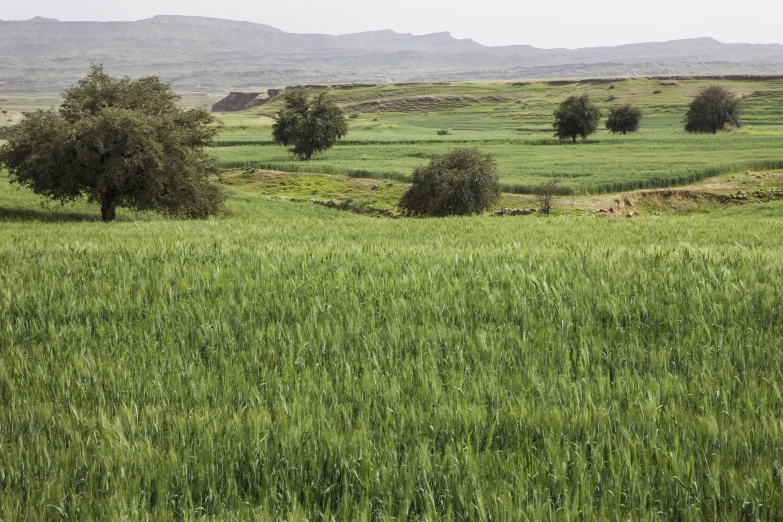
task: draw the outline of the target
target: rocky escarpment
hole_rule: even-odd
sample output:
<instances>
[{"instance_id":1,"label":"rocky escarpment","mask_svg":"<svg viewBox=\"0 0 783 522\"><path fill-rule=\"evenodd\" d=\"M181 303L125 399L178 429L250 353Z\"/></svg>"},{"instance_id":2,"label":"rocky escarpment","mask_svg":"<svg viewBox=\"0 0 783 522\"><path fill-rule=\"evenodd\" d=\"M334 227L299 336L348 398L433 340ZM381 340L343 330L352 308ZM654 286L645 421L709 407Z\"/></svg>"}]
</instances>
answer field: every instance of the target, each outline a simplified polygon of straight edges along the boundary
<instances>
[{"instance_id":1,"label":"rocky escarpment","mask_svg":"<svg viewBox=\"0 0 783 522\"><path fill-rule=\"evenodd\" d=\"M583 49L541 49L526 45L488 47L444 33L425 35L399 34L389 30L338 36L287 33L266 25L198 17L159 16L135 22L63 22L38 18L25 21L0 21L0 93L62 92L89 72L88 63L102 63L112 75L136 77L156 75L179 92L251 91L261 86L360 82L383 83L453 81L588 78L621 76L682 75L783 74L783 44L725 44L709 38L702 38Z\"/></svg>"},{"instance_id":2,"label":"rocky escarpment","mask_svg":"<svg viewBox=\"0 0 783 522\"><path fill-rule=\"evenodd\" d=\"M263 105L270 101L282 91L279 89L270 89L265 93L255 93L231 92L228 96L216 103L212 107L212 112L231 112L240 111Z\"/></svg>"}]
</instances>

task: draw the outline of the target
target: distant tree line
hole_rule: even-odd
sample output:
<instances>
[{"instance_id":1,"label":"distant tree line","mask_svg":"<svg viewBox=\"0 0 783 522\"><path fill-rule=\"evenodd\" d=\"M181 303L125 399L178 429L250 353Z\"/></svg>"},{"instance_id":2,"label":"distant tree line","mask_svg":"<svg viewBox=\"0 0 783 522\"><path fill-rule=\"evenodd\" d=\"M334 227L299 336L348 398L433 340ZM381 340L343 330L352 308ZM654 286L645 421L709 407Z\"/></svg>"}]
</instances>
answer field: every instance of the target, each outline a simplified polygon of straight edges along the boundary
<instances>
[{"instance_id":1,"label":"distant tree line","mask_svg":"<svg viewBox=\"0 0 783 522\"><path fill-rule=\"evenodd\" d=\"M683 121L685 131L691 133L710 133L714 134L727 128L740 126L741 102L735 95L722 86L714 85L703 88L692 101ZM586 95L571 96L561 103L555 111L553 125L555 136L562 140L570 139L574 144L578 137L585 139L596 131L602 114L600 108ZM610 108L605 127L612 133L626 134L638 131L643 115L641 109L628 104Z\"/></svg>"}]
</instances>

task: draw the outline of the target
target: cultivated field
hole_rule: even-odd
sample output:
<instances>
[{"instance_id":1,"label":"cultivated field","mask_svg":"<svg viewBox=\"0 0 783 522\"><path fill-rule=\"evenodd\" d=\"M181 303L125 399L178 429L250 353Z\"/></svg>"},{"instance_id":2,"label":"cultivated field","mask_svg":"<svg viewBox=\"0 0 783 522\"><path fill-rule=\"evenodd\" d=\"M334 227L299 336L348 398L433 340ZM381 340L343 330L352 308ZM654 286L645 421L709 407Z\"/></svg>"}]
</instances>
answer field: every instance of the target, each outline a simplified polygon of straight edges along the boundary
<instances>
[{"instance_id":1,"label":"cultivated field","mask_svg":"<svg viewBox=\"0 0 783 522\"><path fill-rule=\"evenodd\" d=\"M718 216L629 220L562 218L488 218L387 221L235 193L231 200L234 217L205 222L180 222L127 213L111 227L94 221L94 208L41 210L33 199L3 185L0 249L0 519L50 518L249 517L289 519L620 520L776 520L783 511L783 359L778 355L783 331L783 205L739 207Z\"/></svg>"},{"instance_id":2,"label":"cultivated field","mask_svg":"<svg viewBox=\"0 0 783 522\"><path fill-rule=\"evenodd\" d=\"M778 521L783 512L783 201L702 204L693 209L653 208L655 195L637 202L642 218L604 219L577 215L428 219L380 219L267 196L374 198L389 206L406 187L398 181L256 171L248 166L265 165L358 175L366 169L403 178L430 153L466 141L498 155L504 182L511 188L570 171L563 184L578 192L700 179L709 170L725 173L690 189L720 194L783 187L783 170L745 174L746 166L781 162L783 99L751 93L783 90L783 82L730 84L746 95L746 129L714 137L688 137L676 129L691 85L655 87L663 94L646 93L656 84L642 80L583 86L396 86L337 91L347 105L381 99L379 93L452 88L448 96L479 96L472 89L497 90L512 101L476 102L426 116L413 111L361 110L347 142L307 164L292 162L280 148L242 143L268 141L268 118L249 113L227 115L216 153L223 166L244 166L224 173L231 214L206 221L180 221L121 210L113 224L102 224L95 206L46 204L0 177L0 520L349 520ZM648 112L639 136L614 138L602 132L590 143L572 147L552 144L544 115L498 116L528 94L543 115L569 91L584 89L646 104ZM567 205L596 206L605 195L578 194ZM505 195L506 206L527 196Z\"/></svg>"},{"instance_id":3,"label":"cultivated field","mask_svg":"<svg viewBox=\"0 0 783 522\"><path fill-rule=\"evenodd\" d=\"M580 193L610 192L691 183L720 173L783 167L783 80L720 82L739 95L744 95L744 128L720 136L696 136L684 134L681 122L689 102L702 86L715 82L638 79L611 83L573 83L568 85L487 83L471 84L384 86L333 90L332 94L353 116L348 137L335 148L307 163L298 162L270 140L270 116L279 108L280 101L250 111L221 115L226 125L213 152L225 168L260 168L406 180L415 166L426 162L430 155L444 152L455 146L477 146L496 155L505 191L524 193L548 178L561 177L564 189ZM589 93L605 110L617 103L632 103L643 108L645 115L639 134L615 137L603 129L584 143L561 145L552 135L552 112L563 99L573 93ZM438 129L449 130L449 135L437 136Z\"/></svg>"}]
</instances>

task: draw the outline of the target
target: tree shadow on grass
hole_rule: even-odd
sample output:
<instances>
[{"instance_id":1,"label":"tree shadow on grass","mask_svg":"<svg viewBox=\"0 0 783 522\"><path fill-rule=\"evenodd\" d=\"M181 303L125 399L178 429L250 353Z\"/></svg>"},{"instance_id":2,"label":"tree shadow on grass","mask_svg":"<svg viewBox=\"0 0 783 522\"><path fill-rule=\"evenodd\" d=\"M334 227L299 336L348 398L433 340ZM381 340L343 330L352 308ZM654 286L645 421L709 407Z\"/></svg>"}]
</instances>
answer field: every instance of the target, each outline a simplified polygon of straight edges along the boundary
<instances>
[{"instance_id":1,"label":"tree shadow on grass","mask_svg":"<svg viewBox=\"0 0 783 522\"><path fill-rule=\"evenodd\" d=\"M100 216L90 213L74 211L52 210L43 209L39 210L27 208L10 208L0 207L0 223L5 222L31 222L54 223L93 222L100 222Z\"/></svg>"}]
</instances>

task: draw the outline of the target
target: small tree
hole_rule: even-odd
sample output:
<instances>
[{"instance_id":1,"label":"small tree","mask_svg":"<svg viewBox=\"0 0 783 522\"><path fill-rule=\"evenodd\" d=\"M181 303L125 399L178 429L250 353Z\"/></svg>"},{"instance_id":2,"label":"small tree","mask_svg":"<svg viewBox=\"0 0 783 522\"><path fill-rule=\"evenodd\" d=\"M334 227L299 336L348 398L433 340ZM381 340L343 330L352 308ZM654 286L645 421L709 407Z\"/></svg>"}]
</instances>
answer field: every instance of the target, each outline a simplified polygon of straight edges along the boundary
<instances>
[{"instance_id":1,"label":"small tree","mask_svg":"<svg viewBox=\"0 0 783 522\"><path fill-rule=\"evenodd\" d=\"M728 125L740 127L741 101L731 92L720 85L712 85L701 90L691 103L684 120L685 131L692 133L710 133L714 134L723 129Z\"/></svg>"},{"instance_id":2,"label":"small tree","mask_svg":"<svg viewBox=\"0 0 783 522\"><path fill-rule=\"evenodd\" d=\"M276 115L273 127L273 137L276 143L285 146L291 145L290 152L303 160L309 160L314 153L322 151L332 147L337 140L345 136L348 130L347 121L342 110L323 92L309 98L307 92L303 89L291 89L284 92L284 108Z\"/></svg>"},{"instance_id":3,"label":"small tree","mask_svg":"<svg viewBox=\"0 0 783 522\"><path fill-rule=\"evenodd\" d=\"M554 118L553 127L555 131L555 136L561 140L570 139L575 143L578 136L580 136L584 139L597 130L598 124L601 117L601 111L590 99L587 94L579 96L571 96L561 103L554 113Z\"/></svg>"},{"instance_id":4,"label":"small tree","mask_svg":"<svg viewBox=\"0 0 783 522\"><path fill-rule=\"evenodd\" d=\"M118 206L139 210L150 210L176 216L205 217L220 211L224 200L222 190L208 179L216 171L213 160L202 149L211 144L216 131L214 118L203 109L183 110L179 105L180 98L155 76L132 81L128 78L114 78L105 73L102 66L93 66L90 74L62 94L64 99L59 111L39 111L26 117L21 124L19 134L0 150L0 163L9 169L12 181L28 187L36 193L63 203L86 196L88 201L100 203L103 221L114 221Z\"/></svg>"},{"instance_id":5,"label":"small tree","mask_svg":"<svg viewBox=\"0 0 783 522\"><path fill-rule=\"evenodd\" d=\"M535 187L534 192L539 202L541 212L547 215L549 215L554 207L555 198L557 194L557 186L560 182L559 178L553 178Z\"/></svg>"},{"instance_id":6,"label":"small tree","mask_svg":"<svg viewBox=\"0 0 783 522\"><path fill-rule=\"evenodd\" d=\"M424 217L438 217L450 215L473 215L487 210L499 200L501 193L500 184L495 160L490 154L482 154L477 148L459 148L441 156L433 156L428 165L418 167L414 170L412 187L401 197L399 207L402 213L409 216Z\"/></svg>"},{"instance_id":7,"label":"small tree","mask_svg":"<svg viewBox=\"0 0 783 522\"><path fill-rule=\"evenodd\" d=\"M606 124L606 128L615 134L620 133L624 135L630 132L632 133L638 130L643 114L640 108L627 104L610 109Z\"/></svg>"}]
</instances>

